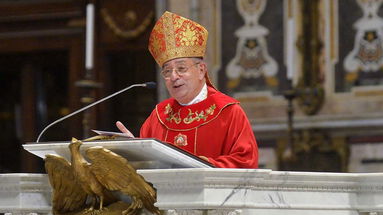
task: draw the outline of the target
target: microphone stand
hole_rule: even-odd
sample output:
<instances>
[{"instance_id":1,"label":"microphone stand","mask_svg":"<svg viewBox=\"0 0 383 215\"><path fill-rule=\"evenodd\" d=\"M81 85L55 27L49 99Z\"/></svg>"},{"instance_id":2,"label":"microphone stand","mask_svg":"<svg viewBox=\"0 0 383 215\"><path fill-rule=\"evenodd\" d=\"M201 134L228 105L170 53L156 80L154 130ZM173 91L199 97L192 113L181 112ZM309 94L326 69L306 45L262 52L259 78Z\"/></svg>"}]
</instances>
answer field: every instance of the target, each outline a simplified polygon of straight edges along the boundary
<instances>
[{"instance_id":1,"label":"microphone stand","mask_svg":"<svg viewBox=\"0 0 383 215\"><path fill-rule=\"evenodd\" d=\"M70 117L88 109L104 101L130 89L134 87L142 87L153 88L155 87L155 83L153 82L145 82L147 83L138 84L134 84L128 87L114 93L106 97L101 99L82 108L59 119L51 123L42 130L39 135L36 141L36 143L38 143L41 137L46 130L52 126Z\"/></svg>"}]
</instances>

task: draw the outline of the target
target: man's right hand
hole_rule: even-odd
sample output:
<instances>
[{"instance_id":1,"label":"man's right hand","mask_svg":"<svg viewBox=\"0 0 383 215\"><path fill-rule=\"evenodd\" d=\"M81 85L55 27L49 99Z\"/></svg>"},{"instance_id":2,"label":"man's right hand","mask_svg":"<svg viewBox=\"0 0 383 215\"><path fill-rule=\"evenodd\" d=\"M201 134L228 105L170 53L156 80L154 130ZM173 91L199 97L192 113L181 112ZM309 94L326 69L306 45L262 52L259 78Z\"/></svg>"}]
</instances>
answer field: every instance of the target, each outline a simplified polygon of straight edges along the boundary
<instances>
[{"instance_id":1,"label":"man's right hand","mask_svg":"<svg viewBox=\"0 0 383 215\"><path fill-rule=\"evenodd\" d=\"M134 138L134 136L120 121L117 121L116 124L117 127L121 132L126 134L133 138Z\"/></svg>"}]
</instances>

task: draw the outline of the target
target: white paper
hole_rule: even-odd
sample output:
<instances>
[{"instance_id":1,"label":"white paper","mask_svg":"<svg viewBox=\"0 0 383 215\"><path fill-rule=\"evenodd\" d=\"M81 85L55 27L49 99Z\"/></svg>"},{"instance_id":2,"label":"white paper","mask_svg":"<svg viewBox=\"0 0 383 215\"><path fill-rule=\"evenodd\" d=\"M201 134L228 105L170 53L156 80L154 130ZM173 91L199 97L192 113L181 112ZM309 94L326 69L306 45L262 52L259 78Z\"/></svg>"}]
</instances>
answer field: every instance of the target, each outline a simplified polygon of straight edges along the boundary
<instances>
[{"instance_id":1,"label":"white paper","mask_svg":"<svg viewBox=\"0 0 383 215\"><path fill-rule=\"evenodd\" d=\"M128 134L119 132L116 132L105 131L97 130L91 130L94 132L98 134L98 135L111 136L117 136L122 137L131 138L133 137Z\"/></svg>"}]
</instances>

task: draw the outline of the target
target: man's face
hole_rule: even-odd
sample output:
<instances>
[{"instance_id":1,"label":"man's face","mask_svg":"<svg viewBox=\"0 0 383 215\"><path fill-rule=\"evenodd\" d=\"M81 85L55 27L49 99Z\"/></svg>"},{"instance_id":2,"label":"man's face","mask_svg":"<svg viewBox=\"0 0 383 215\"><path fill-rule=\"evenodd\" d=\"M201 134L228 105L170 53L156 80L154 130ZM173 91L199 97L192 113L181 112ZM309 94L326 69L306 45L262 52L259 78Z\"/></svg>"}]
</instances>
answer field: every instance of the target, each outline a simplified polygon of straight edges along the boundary
<instances>
[{"instance_id":1,"label":"man's face","mask_svg":"<svg viewBox=\"0 0 383 215\"><path fill-rule=\"evenodd\" d=\"M191 58L178 58L167 62L163 65L162 74L164 78L167 89L170 95L180 103L184 104L188 103L198 95L203 86L205 82L205 64Z\"/></svg>"}]
</instances>

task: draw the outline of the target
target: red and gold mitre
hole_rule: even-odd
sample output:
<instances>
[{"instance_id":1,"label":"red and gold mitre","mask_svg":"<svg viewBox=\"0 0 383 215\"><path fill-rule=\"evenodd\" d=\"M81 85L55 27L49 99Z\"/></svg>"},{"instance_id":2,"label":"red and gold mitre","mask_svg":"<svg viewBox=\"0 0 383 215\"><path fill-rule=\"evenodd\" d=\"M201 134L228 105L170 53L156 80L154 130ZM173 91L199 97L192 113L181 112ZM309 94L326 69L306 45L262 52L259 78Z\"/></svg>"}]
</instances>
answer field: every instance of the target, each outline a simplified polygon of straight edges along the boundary
<instances>
[{"instance_id":1,"label":"red and gold mitre","mask_svg":"<svg viewBox=\"0 0 383 215\"><path fill-rule=\"evenodd\" d=\"M164 63L175 58L190 57L204 57L208 35L208 31L201 25L193 21L173 13L166 11L159 19L156 23L151 33L149 40L149 51L161 68Z\"/></svg>"}]
</instances>

